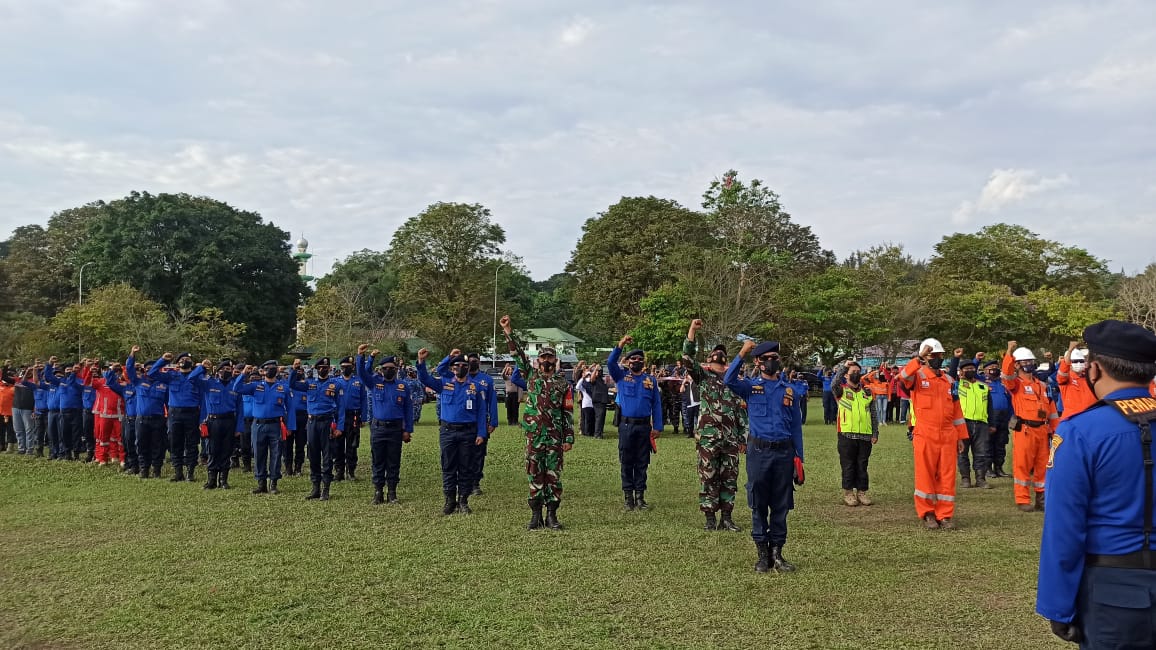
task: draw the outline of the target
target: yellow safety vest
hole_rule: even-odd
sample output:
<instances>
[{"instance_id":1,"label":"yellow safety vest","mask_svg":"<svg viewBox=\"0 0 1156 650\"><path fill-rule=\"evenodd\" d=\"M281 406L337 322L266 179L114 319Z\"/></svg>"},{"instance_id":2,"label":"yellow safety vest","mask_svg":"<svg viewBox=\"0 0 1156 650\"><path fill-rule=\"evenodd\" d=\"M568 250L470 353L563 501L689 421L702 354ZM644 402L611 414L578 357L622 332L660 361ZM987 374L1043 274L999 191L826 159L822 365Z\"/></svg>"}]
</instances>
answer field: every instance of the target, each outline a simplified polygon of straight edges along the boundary
<instances>
[{"instance_id":1,"label":"yellow safety vest","mask_svg":"<svg viewBox=\"0 0 1156 650\"><path fill-rule=\"evenodd\" d=\"M843 393L838 402L839 414L839 432L845 434L854 434L869 435L873 433L872 429L871 412L873 397L869 395L863 390L853 390L848 387L844 387Z\"/></svg>"},{"instance_id":2,"label":"yellow safety vest","mask_svg":"<svg viewBox=\"0 0 1156 650\"><path fill-rule=\"evenodd\" d=\"M958 384L957 392L965 419L986 423L988 419L988 396L990 388L982 381L970 382L962 379Z\"/></svg>"}]
</instances>

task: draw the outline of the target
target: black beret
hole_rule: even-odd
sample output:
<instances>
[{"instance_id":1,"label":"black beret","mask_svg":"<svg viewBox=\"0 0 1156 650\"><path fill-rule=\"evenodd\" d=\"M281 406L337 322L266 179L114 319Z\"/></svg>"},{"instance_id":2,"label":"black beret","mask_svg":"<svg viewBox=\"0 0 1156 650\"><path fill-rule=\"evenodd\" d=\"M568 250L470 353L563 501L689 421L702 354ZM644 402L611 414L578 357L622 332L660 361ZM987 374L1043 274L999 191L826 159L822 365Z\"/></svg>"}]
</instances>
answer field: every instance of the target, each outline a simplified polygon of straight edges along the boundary
<instances>
[{"instance_id":1,"label":"black beret","mask_svg":"<svg viewBox=\"0 0 1156 650\"><path fill-rule=\"evenodd\" d=\"M958 367L962 368L969 367L969 366L973 367L977 367L977 362L973 359L963 359Z\"/></svg>"},{"instance_id":2,"label":"black beret","mask_svg":"<svg viewBox=\"0 0 1156 650\"><path fill-rule=\"evenodd\" d=\"M279 366L278 362L275 360L268 360L262 364L260 368L266 368L271 366L275 368Z\"/></svg>"},{"instance_id":3,"label":"black beret","mask_svg":"<svg viewBox=\"0 0 1156 650\"><path fill-rule=\"evenodd\" d=\"M994 367L992 366L999 367L1000 363L996 361L990 361L984 364L984 369Z\"/></svg>"},{"instance_id":4,"label":"black beret","mask_svg":"<svg viewBox=\"0 0 1156 650\"><path fill-rule=\"evenodd\" d=\"M452 365L460 363L467 363L466 358L460 355L449 358L449 365L453 366Z\"/></svg>"},{"instance_id":5,"label":"black beret","mask_svg":"<svg viewBox=\"0 0 1156 650\"><path fill-rule=\"evenodd\" d=\"M480 357L479 353L475 352L471 352L466 355L467 360L479 359L480 361Z\"/></svg>"},{"instance_id":6,"label":"black beret","mask_svg":"<svg viewBox=\"0 0 1156 650\"><path fill-rule=\"evenodd\" d=\"M343 358L339 361L339 365L344 364L353 364L353 358L352 356L348 356Z\"/></svg>"},{"instance_id":7,"label":"black beret","mask_svg":"<svg viewBox=\"0 0 1156 650\"><path fill-rule=\"evenodd\" d=\"M175 361L178 362L185 358L191 358L191 354L188 352L182 352L176 357Z\"/></svg>"},{"instance_id":8,"label":"black beret","mask_svg":"<svg viewBox=\"0 0 1156 650\"><path fill-rule=\"evenodd\" d=\"M641 349L633 349L624 355L625 358L629 358L635 356L645 357L645 352Z\"/></svg>"},{"instance_id":9,"label":"black beret","mask_svg":"<svg viewBox=\"0 0 1156 650\"><path fill-rule=\"evenodd\" d=\"M331 366L330 359L329 357L323 357L319 359L314 363L314 367L321 366Z\"/></svg>"},{"instance_id":10,"label":"black beret","mask_svg":"<svg viewBox=\"0 0 1156 650\"><path fill-rule=\"evenodd\" d=\"M223 358L218 361L218 366L231 366L233 365L233 361L231 359L227 358Z\"/></svg>"},{"instance_id":11,"label":"black beret","mask_svg":"<svg viewBox=\"0 0 1156 650\"><path fill-rule=\"evenodd\" d=\"M1089 326L1084 330L1083 336L1091 353L1142 363L1156 363L1156 334L1137 324L1116 320L1105 320Z\"/></svg>"},{"instance_id":12,"label":"black beret","mask_svg":"<svg viewBox=\"0 0 1156 650\"><path fill-rule=\"evenodd\" d=\"M386 356L379 361L379 365L384 365L390 363L397 363L397 356Z\"/></svg>"},{"instance_id":13,"label":"black beret","mask_svg":"<svg viewBox=\"0 0 1156 650\"><path fill-rule=\"evenodd\" d=\"M755 358L773 352L779 352L779 343L776 341L764 341L754 348L752 353Z\"/></svg>"}]
</instances>

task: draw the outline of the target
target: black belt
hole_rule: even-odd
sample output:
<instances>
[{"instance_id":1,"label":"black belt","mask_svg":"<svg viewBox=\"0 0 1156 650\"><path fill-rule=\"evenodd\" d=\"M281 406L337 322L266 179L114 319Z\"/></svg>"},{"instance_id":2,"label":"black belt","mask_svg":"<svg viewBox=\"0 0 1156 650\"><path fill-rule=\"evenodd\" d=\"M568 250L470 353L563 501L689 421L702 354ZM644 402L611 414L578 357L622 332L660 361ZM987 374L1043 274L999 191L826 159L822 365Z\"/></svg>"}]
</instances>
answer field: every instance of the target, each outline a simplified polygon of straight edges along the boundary
<instances>
[{"instance_id":1,"label":"black belt","mask_svg":"<svg viewBox=\"0 0 1156 650\"><path fill-rule=\"evenodd\" d=\"M256 424L263 424L280 423L282 419L280 418L255 418L251 421Z\"/></svg>"},{"instance_id":2,"label":"black belt","mask_svg":"<svg viewBox=\"0 0 1156 650\"><path fill-rule=\"evenodd\" d=\"M1123 555L1100 555L1090 554L1086 556L1086 566L1093 567L1128 569L1156 570L1156 554L1138 551Z\"/></svg>"},{"instance_id":3,"label":"black belt","mask_svg":"<svg viewBox=\"0 0 1156 650\"><path fill-rule=\"evenodd\" d=\"M399 426L403 425L403 419L400 418L396 419L391 419L387 420L377 419L372 420L373 424L383 425L393 425L395 424Z\"/></svg>"},{"instance_id":4,"label":"black belt","mask_svg":"<svg viewBox=\"0 0 1156 650\"><path fill-rule=\"evenodd\" d=\"M71 413L78 412L82 410L81 408L62 408L58 411L61 413Z\"/></svg>"},{"instance_id":5,"label":"black belt","mask_svg":"<svg viewBox=\"0 0 1156 650\"><path fill-rule=\"evenodd\" d=\"M327 420L331 420L335 419L335 414L331 413L326 414L309 415L307 420L314 421Z\"/></svg>"},{"instance_id":6,"label":"black belt","mask_svg":"<svg viewBox=\"0 0 1156 650\"><path fill-rule=\"evenodd\" d=\"M639 418L623 417L621 421L631 424L650 424L651 420L649 417L645 418Z\"/></svg>"},{"instance_id":7,"label":"black belt","mask_svg":"<svg viewBox=\"0 0 1156 650\"><path fill-rule=\"evenodd\" d=\"M142 419L162 419L165 417L162 415L138 415L137 418Z\"/></svg>"},{"instance_id":8,"label":"black belt","mask_svg":"<svg viewBox=\"0 0 1156 650\"><path fill-rule=\"evenodd\" d=\"M476 425L472 423L451 423L447 422L442 425L448 430L457 431L476 430Z\"/></svg>"},{"instance_id":9,"label":"black belt","mask_svg":"<svg viewBox=\"0 0 1156 650\"><path fill-rule=\"evenodd\" d=\"M196 412L200 411L198 407L169 407L170 414L177 413L181 413Z\"/></svg>"},{"instance_id":10,"label":"black belt","mask_svg":"<svg viewBox=\"0 0 1156 650\"><path fill-rule=\"evenodd\" d=\"M235 414L210 414L206 416L206 419L211 420L236 419Z\"/></svg>"},{"instance_id":11,"label":"black belt","mask_svg":"<svg viewBox=\"0 0 1156 650\"><path fill-rule=\"evenodd\" d=\"M790 440L770 441L748 435L747 440L748 445L757 449L770 450L783 450L791 448L794 443Z\"/></svg>"}]
</instances>

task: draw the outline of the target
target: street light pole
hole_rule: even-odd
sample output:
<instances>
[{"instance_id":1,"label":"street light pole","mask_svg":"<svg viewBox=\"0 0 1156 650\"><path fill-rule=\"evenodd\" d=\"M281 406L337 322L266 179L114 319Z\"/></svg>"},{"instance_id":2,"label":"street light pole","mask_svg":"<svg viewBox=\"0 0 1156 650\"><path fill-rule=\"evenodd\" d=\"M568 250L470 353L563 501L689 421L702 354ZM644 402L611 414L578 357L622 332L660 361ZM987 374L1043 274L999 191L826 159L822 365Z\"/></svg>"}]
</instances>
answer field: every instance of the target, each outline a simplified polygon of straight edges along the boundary
<instances>
[{"instance_id":1,"label":"street light pole","mask_svg":"<svg viewBox=\"0 0 1156 650\"><path fill-rule=\"evenodd\" d=\"M83 306L83 276L85 268L94 263L91 261L80 266L78 284L78 306ZM80 319L78 313L78 362L82 355L82 332Z\"/></svg>"},{"instance_id":2,"label":"street light pole","mask_svg":"<svg viewBox=\"0 0 1156 650\"><path fill-rule=\"evenodd\" d=\"M492 367L496 368L496 337L498 317L497 315L498 309L498 284L497 286L498 273L503 263L499 261L495 269L494 278L494 302L493 325L493 332L491 358Z\"/></svg>"}]
</instances>

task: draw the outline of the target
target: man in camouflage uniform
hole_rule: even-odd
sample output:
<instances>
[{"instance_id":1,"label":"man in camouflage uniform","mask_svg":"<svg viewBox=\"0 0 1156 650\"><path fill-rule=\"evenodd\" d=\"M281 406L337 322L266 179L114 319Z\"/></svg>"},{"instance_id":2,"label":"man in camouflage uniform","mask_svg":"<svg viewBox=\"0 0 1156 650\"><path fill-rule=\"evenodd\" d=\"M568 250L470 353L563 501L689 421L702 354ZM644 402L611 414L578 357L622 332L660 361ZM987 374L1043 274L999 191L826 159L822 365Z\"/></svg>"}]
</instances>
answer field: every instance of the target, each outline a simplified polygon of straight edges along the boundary
<instances>
[{"instance_id":1,"label":"man in camouflage uniform","mask_svg":"<svg viewBox=\"0 0 1156 650\"><path fill-rule=\"evenodd\" d=\"M696 362L696 334L703 325L702 320L696 319L691 323L683 349L684 364L694 381L699 384L701 410L696 433L700 482L700 510L705 513L704 530L725 530L738 533L739 527L731 520L737 486L739 456L743 451L743 428L745 409L742 399L728 388L722 379L727 368L726 347L716 346L711 352L705 369ZM721 520L716 524L716 512L721 512Z\"/></svg>"},{"instance_id":2,"label":"man in camouflage uniform","mask_svg":"<svg viewBox=\"0 0 1156 650\"><path fill-rule=\"evenodd\" d=\"M534 530L544 526L556 530L562 527L556 516L563 490L560 478L563 467L563 455L572 448L574 437L571 409L572 395L569 384L564 375L558 371L557 356L552 348L544 347L539 351L537 368L531 368L525 353L513 335L510 318L504 315L500 321L510 352L516 356L516 367L511 377L512 383L526 391L526 404L522 418L522 426L527 438L526 457L527 476L530 488L528 503L533 515L527 529ZM543 505L547 511L543 520Z\"/></svg>"}]
</instances>

